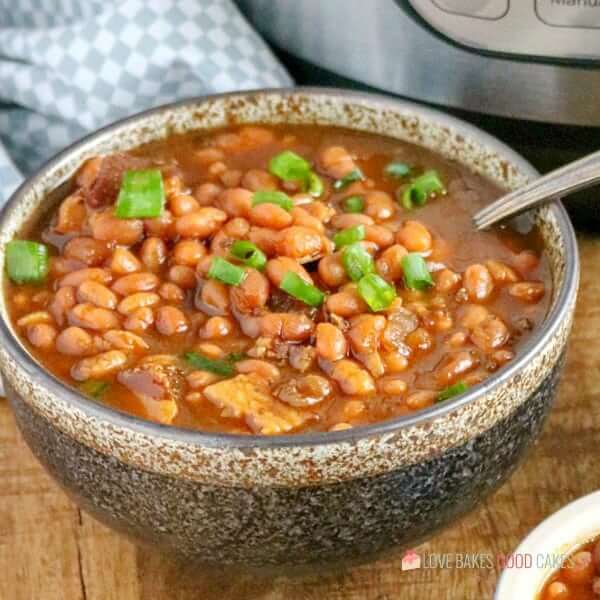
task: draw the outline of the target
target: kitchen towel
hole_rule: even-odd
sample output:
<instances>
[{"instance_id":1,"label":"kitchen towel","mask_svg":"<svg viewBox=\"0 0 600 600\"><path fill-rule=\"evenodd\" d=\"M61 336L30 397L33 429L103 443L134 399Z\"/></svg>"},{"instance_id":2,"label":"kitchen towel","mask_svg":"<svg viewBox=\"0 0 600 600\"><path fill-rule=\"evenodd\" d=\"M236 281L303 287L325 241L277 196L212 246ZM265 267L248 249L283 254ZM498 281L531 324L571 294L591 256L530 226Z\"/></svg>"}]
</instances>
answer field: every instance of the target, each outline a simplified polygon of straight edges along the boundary
<instances>
[{"instance_id":1,"label":"kitchen towel","mask_svg":"<svg viewBox=\"0 0 600 600\"><path fill-rule=\"evenodd\" d=\"M56 152L83 135L115 120L148 108L187 97L234 90L291 85L291 80L262 40L251 28L231 0L17 0L0 0L0 104L0 193L0 203L4 202L24 177Z\"/></svg>"}]
</instances>

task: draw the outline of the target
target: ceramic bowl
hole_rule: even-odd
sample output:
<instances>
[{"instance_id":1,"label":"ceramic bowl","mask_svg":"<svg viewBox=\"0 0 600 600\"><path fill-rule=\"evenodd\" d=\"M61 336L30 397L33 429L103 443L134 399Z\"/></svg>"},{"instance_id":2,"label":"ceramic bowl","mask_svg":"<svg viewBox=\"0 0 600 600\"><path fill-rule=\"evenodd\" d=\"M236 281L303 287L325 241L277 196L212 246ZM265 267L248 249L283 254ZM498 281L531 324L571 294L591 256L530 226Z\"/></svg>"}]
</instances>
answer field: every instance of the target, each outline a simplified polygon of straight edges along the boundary
<instances>
[{"instance_id":1,"label":"ceramic bowl","mask_svg":"<svg viewBox=\"0 0 600 600\"><path fill-rule=\"evenodd\" d=\"M174 554L211 563L268 566L363 560L388 549L412 546L474 507L505 480L539 432L554 398L574 309L578 279L578 255L573 230L561 205L556 203L534 214L545 239L555 287L552 305L545 323L536 331L513 362L463 396L409 416L340 432L264 437L207 434L143 421L87 399L45 372L21 345L7 317L5 299L0 300L0 369L21 433L37 457L80 505L106 524ZM345 90L301 89L267 90L192 99L146 112L96 132L52 159L14 193L0 217L0 264L4 246L43 203L47 193L61 184L90 156L129 148L177 132L218 127L233 123L319 123L378 133L426 146L485 175L507 189L516 188L537 173L513 151L482 131L444 114L403 101Z\"/></svg>"},{"instance_id":2,"label":"ceramic bowl","mask_svg":"<svg viewBox=\"0 0 600 600\"><path fill-rule=\"evenodd\" d=\"M573 502L549 517L530 533L514 552L498 583L494 600L537 600L545 582L560 566L563 557L567 556L578 547L600 536L600 490Z\"/></svg>"}]
</instances>

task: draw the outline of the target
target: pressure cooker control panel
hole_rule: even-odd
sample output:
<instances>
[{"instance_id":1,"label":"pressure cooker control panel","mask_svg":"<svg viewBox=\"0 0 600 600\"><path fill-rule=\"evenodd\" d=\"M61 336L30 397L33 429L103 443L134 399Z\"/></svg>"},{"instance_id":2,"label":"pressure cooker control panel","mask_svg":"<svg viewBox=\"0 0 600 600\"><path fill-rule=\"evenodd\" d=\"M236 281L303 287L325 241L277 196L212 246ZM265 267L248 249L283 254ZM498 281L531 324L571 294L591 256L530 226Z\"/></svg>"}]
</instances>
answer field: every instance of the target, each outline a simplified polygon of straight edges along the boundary
<instances>
[{"instance_id":1,"label":"pressure cooker control panel","mask_svg":"<svg viewBox=\"0 0 600 600\"><path fill-rule=\"evenodd\" d=\"M542 57L569 59L600 60L600 0L408 0L413 7L432 28L461 44L486 51L521 55L525 58Z\"/></svg>"}]
</instances>

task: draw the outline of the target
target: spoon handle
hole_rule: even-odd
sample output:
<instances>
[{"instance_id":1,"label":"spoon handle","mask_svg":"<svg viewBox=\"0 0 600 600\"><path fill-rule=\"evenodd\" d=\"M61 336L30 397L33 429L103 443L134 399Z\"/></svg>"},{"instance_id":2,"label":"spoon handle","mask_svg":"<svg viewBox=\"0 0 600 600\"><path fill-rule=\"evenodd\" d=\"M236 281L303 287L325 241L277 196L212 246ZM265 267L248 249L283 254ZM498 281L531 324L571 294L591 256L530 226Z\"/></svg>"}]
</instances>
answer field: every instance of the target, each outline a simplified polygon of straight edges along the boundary
<instances>
[{"instance_id":1,"label":"spoon handle","mask_svg":"<svg viewBox=\"0 0 600 600\"><path fill-rule=\"evenodd\" d=\"M589 187L600 181L600 150L577 161L570 163L535 180L523 187L502 197L475 214L473 218L476 229L483 229L509 217L516 215L541 203L553 200L584 188Z\"/></svg>"}]
</instances>

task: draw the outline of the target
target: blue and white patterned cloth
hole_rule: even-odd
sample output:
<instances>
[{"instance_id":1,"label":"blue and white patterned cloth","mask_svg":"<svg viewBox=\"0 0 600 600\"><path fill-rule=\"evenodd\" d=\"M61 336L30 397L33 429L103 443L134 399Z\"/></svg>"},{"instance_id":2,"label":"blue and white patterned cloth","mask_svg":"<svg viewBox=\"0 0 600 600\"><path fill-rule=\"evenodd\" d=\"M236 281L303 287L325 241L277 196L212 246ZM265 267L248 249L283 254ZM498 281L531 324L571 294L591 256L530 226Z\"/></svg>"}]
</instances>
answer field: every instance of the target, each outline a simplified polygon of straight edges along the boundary
<instances>
[{"instance_id":1,"label":"blue and white patterned cloth","mask_svg":"<svg viewBox=\"0 0 600 600\"><path fill-rule=\"evenodd\" d=\"M0 204L6 200L22 178L63 147L90 131L135 112L186 97L243 89L291 85L291 80L262 40L250 27L231 0L59 0L0 0L0 104L0 166Z\"/></svg>"}]
</instances>

